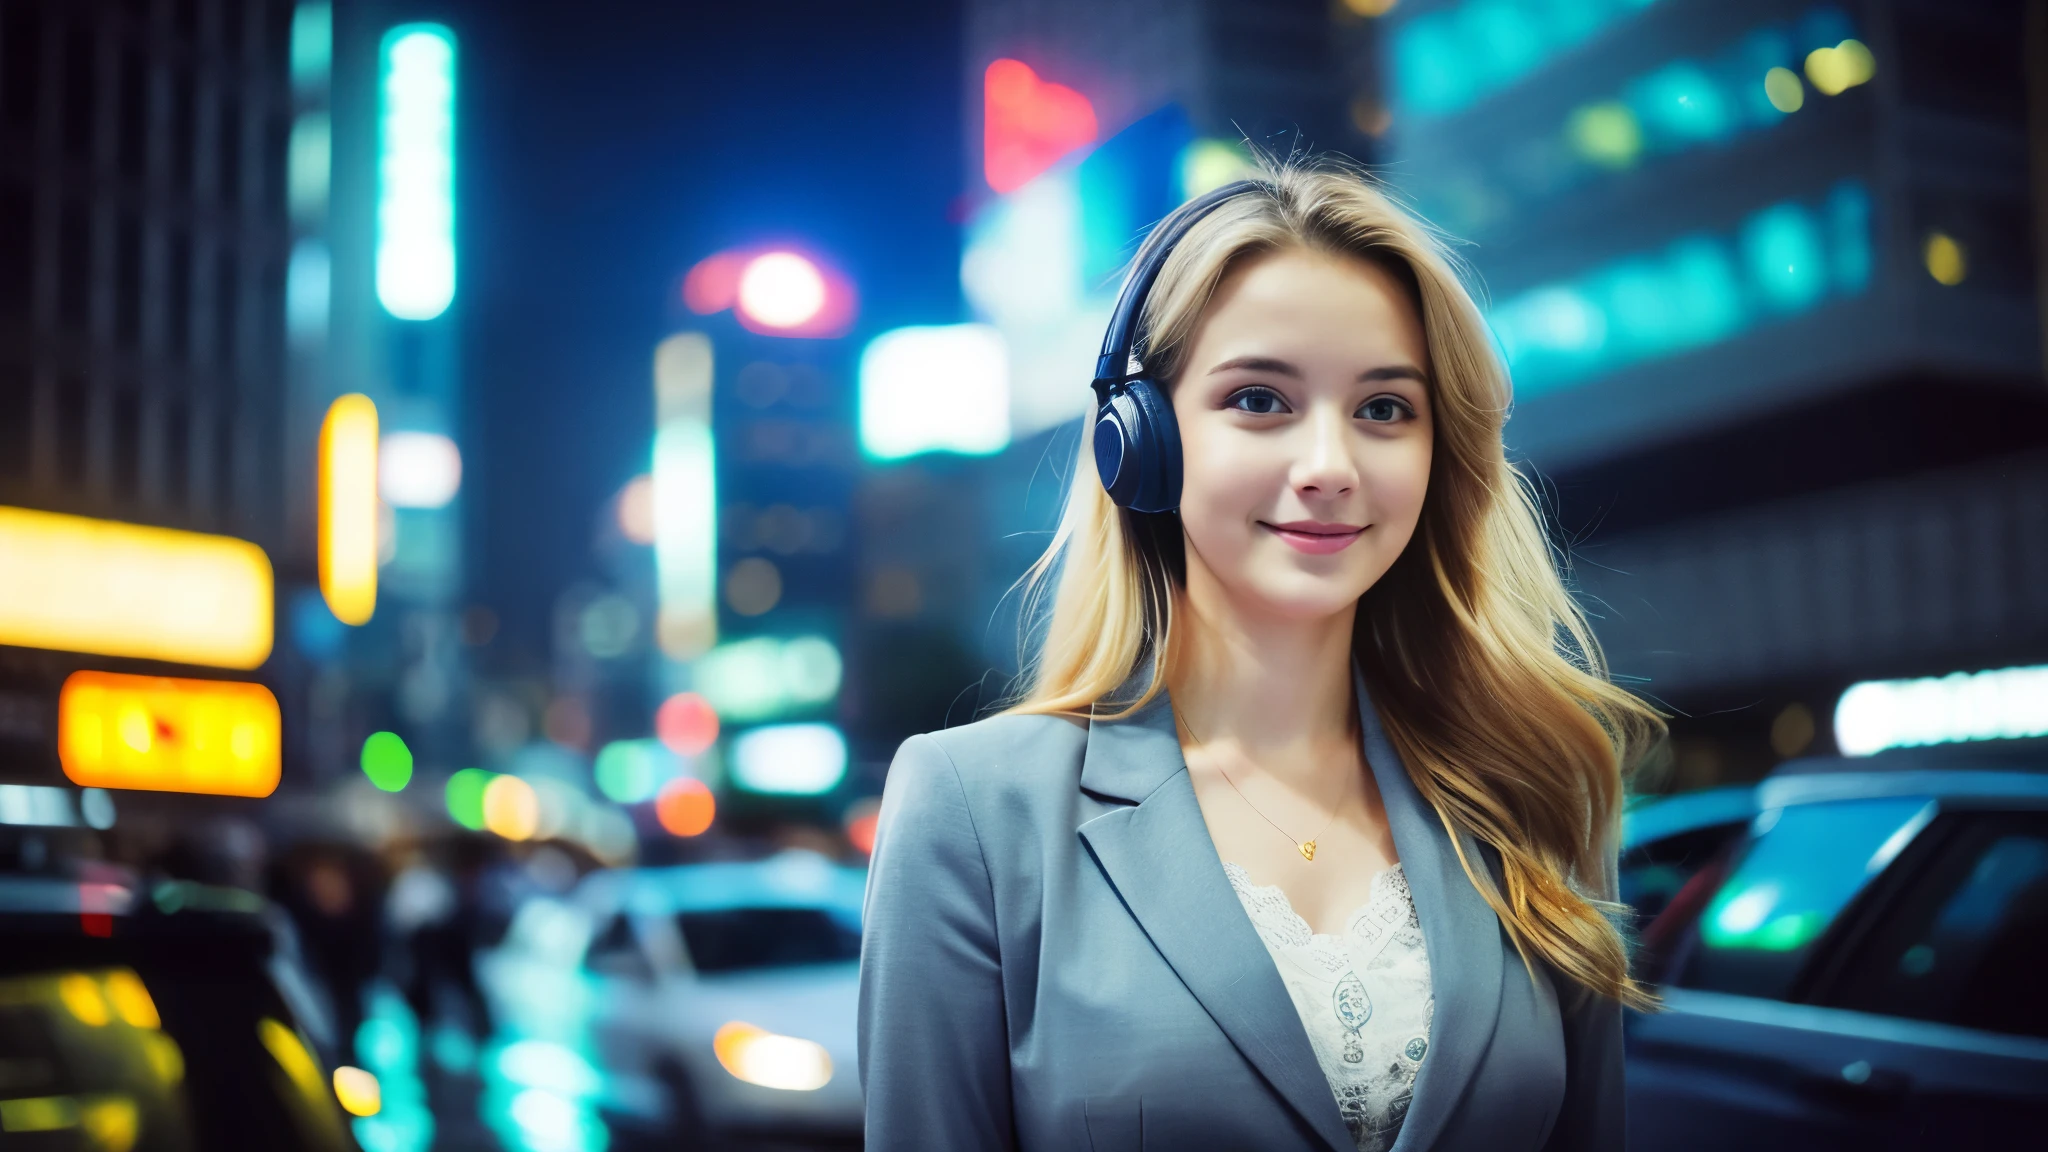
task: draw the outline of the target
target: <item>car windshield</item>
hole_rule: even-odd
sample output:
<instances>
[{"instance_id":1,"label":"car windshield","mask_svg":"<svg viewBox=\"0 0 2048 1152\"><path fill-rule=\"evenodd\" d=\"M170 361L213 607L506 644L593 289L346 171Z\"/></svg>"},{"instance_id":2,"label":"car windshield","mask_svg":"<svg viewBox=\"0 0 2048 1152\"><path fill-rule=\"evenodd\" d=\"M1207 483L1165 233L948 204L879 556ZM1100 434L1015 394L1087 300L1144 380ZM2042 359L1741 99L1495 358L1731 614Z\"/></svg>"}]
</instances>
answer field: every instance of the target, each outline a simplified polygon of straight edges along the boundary
<instances>
[{"instance_id":1,"label":"car windshield","mask_svg":"<svg viewBox=\"0 0 2048 1152\"><path fill-rule=\"evenodd\" d=\"M1700 917L1695 946L1676 982L1682 986L1773 998L1788 997L1815 941L1871 879L1885 868L1932 814L1926 797L1890 797L1794 805L1765 811L1758 819L1753 843Z\"/></svg>"},{"instance_id":2,"label":"car windshield","mask_svg":"<svg viewBox=\"0 0 2048 1152\"><path fill-rule=\"evenodd\" d=\"M681 913L677 919L693 965L699 973L720 973L850 961L859 959L860 937L857 921L817 907L746 907Z\"/></svg>"}]
</instances>

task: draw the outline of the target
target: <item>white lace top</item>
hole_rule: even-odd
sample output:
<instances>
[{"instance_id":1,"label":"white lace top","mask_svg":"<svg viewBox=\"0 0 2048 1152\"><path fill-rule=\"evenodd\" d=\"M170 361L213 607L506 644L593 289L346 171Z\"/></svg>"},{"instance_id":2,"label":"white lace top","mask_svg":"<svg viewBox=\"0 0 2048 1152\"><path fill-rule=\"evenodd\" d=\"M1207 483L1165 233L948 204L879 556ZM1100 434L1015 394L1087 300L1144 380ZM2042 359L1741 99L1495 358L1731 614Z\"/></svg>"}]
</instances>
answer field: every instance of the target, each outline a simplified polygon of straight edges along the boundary
<instances>
[{"instance_id":1,"label":"white lace top","mask_svg":"<svg viewBox=\"0 0 2048 1152\"><path fill-rule=\"evenodd\" d=\"M1274 960L1360 1152L1385 1152L1393 1146L1410 1104L1413 1082L1427 1053L1434 1002L1424 942L1404 874L1398 864L1376 875L1367 902L1349 917L1340 935L1313 934L1279 887L1255 885L1244 867L1226 861L1223 866L1237 895Z\"/></svg>"}]
</instances>

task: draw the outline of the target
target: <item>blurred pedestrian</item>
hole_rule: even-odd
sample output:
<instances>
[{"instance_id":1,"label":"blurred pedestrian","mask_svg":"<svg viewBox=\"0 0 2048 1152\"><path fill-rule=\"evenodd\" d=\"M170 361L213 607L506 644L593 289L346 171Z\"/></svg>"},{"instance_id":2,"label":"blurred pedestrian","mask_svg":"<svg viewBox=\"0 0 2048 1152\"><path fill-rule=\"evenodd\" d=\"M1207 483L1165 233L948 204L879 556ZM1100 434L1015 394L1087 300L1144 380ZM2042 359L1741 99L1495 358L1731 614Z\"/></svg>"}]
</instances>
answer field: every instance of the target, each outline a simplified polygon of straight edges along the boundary
<instances>
[{"instance_id":1,"label":"blurred pedestrian","mask_svg":"<svg viewBox=\"0 0 2048 1152\"><path fill-rule=\"evenodd\" d=\"M359 847L338 842L309 842L296 845L273 864L270 883L271 897L291 914L309 967L326 988L332 1002L338 1048L345 1056L351 1053L364 1016L363 991L380 970L383 943L382 912L384 873L373 855Z\"/></svg>"},{"instance_id":2,"label":"blurred pedestrian","mask_svg":"<svg viewBox=\"0 0 2048 1152\"><path fill-rule=\"evenodd\" d=\"M1288 165L1190 202L1154 230L1130 272L1099 363L1093 453L1083 453L1057 540L1035 573L1060 573L1023 696L1004 715L906 742L887 780L865 918L859 1030L869 1149L1136 1147L1214 1148L1621 1149L1623 1140L1620 1006L1648 1003L1611 922L1623 774L1662 729L1658 714L1606 679L1584 619L1562 584L1528 491L1503 454L1508 385L1487 328L1440 240L1366 179L1343 169Z\"/></svg>"}]
</instances>

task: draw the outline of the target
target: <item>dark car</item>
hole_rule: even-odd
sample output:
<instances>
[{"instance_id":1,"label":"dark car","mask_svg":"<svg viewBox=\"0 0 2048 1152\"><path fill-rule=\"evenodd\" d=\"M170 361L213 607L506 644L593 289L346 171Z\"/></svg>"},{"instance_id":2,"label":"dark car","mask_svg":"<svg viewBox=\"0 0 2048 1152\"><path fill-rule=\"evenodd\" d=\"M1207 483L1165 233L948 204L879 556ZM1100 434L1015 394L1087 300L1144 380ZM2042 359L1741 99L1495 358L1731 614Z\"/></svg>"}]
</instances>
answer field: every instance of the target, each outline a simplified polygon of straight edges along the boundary
<instances>
[{"instance_id":1,"label":"dark car","mask_svg":"<svg viewBox=\"0 0 2048 1152\"><path fill-rule=\"evenodd\" d=\"M2019 1147L2048 1130L2048 776L2002 761L1963 762L1931 753L1894 752L1859 760L1794 761L1760 785L1653 800L1630 813L1624 838L1622 895L1639 913L1639 975L1659 986L1666 1010L1631 1014L1627 1022L1629 1142L1636 1149L1843 1149Z\"/></svg>"},{"instance_id":2,"label":"dark car","mask_svg":"<svg viewBox=\"0 0 2048 1152\"><path fill-rule=\"evenodd\" d=\"M323 1064L288 1003L289 975L279 970L274 928L261 898L247 892L174 881L156 884L0 875L0 1145L8 1149L113 1152L202 1152L242 1148L344 1152L356 1149Z\"/></svg>"}]
</instances>

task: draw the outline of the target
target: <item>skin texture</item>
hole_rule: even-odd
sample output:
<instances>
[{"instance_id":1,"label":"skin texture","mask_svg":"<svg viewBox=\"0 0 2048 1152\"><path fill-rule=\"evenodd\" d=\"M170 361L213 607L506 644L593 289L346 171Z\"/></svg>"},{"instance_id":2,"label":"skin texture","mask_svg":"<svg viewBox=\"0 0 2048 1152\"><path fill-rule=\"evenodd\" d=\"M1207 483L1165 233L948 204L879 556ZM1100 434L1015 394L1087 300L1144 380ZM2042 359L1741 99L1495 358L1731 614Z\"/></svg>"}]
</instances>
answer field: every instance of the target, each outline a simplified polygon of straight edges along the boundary
<instances>
[{"instance_id":1,"label":"skin texture","mask_svg":"<svg viewBox=\"0 0 2048 1152\"><path fill-rule=\"evenodd\" d=\"M1180 647L1167 682L1182 721L1182 748L1213 843L1222 859L1245 867L1256 884L1280 886L1314 932L1337 933L1369 896L1374 876L1398 860L1377 789L1363 759L1352 691L1350 641L1358 600L1392 565L1414 536L1427 491L1433 441L1426 341L1418 311L1401 281L1383 267L1351 257L1288 249L1247 260L1222 283L1199 324L1172 396L1186 460L1180 517L1187 549L1187 583L1179 607ZM1281 526L1319 524L1322 532L1292 537ZM1295 844L1315 837L1316 858L1305 861Z\"/></svg>"}]
</instances>

